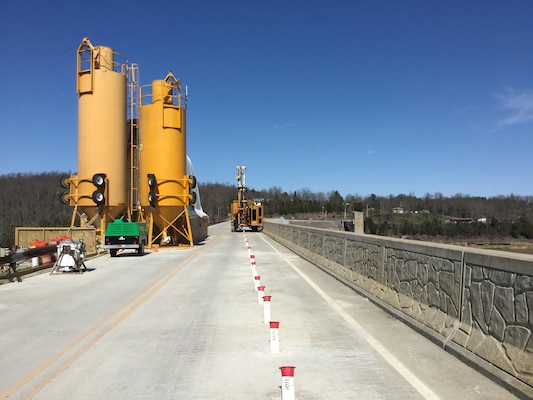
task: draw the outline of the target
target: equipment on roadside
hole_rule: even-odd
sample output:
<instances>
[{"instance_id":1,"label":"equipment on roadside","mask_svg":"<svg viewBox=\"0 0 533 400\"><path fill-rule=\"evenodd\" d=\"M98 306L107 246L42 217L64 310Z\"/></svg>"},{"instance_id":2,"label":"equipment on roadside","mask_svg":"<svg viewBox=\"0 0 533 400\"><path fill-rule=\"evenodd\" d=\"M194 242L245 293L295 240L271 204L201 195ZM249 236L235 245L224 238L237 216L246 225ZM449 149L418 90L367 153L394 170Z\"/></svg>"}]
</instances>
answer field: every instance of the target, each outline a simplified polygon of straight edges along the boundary
<instances>
[{"instance_id":1,"label":"equipment on roadside","mask_svg":"<svg viewBox=\"0 0 533 400\"><path fill-rule=\"evenodd\" d=\"M244 170L247 168L244 166L237 166L238 195L238 199L233 201L231 205L231 231L233 232L246 230L261 231L264 224L264 207L261 202L254 200L246 200L245 195L247 189L245 183L245 177Z\"/></svg>"},{"instance_id":2,"label":"equipment on roadside","mask_svg":"<svg viewBox=\"0 0 533 400\"><path fill-rule=\"evenodd\" d=\"M61 241L57 245L57 259L50 274L54 274L66 272L73 272L82 273L87 270L84 261L86 258L86 252L84 240L80 239L78 241L68 240Z\"/></svg>"},{"instance_id":3,"label":"equipment on roadside","mask_svg":"<svg viewBox=\"0 0 533 400\"><path fill-rule=\"evenodd\" d=\"M78 47L77 60L76 88L78 96L78 172L62 179L61 184L65 190L61 198L63 202L73 207L71 228L79 221L80 227L94 226L96 231L95 247L101 247L105 242L105 233L109 224L116 219L145 223L148 231L148 240L144 245L149 249L153 244L193 245L207 238L208 216L201 209L196 177L188 172L190 161L186 154L186 116L188 96L186 87L169 71L164 79L152 80L151 84L139 86L139 65L130 62L112 48L105 46L94 46L88 38L84 38Z\"/></svg>"},{"instance_id":4,"label":"equipment on roadside","mask_svg":"<svg viewBox=\"0 0 533 400\"><path fill-rule=\"evenodd\" d=\"M148 242L148 230L145 223L130 222L126 222L119 219L107 225L105 236L104 244L103 248L109 250L111 257L116 257L118 250L125 249L135 249L138 255L144 255L144 249Z\"/></svg>"}]
</instances>

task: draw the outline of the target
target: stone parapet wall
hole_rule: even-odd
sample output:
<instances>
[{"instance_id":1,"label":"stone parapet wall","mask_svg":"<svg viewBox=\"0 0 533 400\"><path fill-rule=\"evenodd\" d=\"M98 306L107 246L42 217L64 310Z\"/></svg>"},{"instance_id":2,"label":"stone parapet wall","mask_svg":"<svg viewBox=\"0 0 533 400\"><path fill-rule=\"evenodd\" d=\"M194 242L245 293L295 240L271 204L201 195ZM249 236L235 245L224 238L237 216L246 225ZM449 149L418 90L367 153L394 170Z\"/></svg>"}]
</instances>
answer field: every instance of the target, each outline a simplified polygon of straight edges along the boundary
<instances>
[{"instance_id":1,"label":"stone parapet wall","mask_svg":"<svg viewBox=\"0 0 533 400\"><path fill-rule=\"evenodd\" d=\"M264 232L289 248L337 277L399 317L449 351L488 373L522 397L533 398L533 256L414 241L313 228L266 221Z\"/></svg>"}]
</instances>

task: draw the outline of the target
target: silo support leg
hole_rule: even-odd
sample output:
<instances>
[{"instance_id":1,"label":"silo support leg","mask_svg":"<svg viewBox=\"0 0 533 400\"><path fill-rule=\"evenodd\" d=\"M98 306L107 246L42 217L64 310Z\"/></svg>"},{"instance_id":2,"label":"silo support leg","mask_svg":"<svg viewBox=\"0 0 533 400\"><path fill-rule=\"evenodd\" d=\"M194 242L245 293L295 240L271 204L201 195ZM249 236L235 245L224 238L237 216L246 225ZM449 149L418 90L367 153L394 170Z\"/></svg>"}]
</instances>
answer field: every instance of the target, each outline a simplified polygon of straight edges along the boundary
<instances>
[{"instance_id":1,"label":"silo support leg","mask_svg":"<svg viewBox=\"0 0 533 400\"><path fill-rule=\"evenodd\" d=\"M165 220L166 225L165 230L171 227L175 230L177 234L184 238L189 245L192 246L194 245L192 232L191 228L190 219L187 207L184 207L183 211L178 214L172 221ZM181 226L176 223L184 219L184 220Z\"/></svg>"},{"instance_id":2,"label":"silo support leg","mask_svg":"<svg viewBox=\"0 0 533 400\"><path fill-rule=\"evenodd\" d=\"M153 240L153 218L151 214L149 218L148 229L148 241L147 248L149 248L150 249L152 247L153 241L155 238Z\"/></svg>"},{"instance_id":3,"label":"silo support leg","mask_svg":"<svg viewBox=\"0 0 533 400\"><path fill-rule=\"evenodd\" d=\"M191 228L190 217L186 206L175 218L170 221L164 218L162 218L165 223L165 226L159 227L160 233L154 237L152 237L153 233L153 216L150 216L150 221L148 226L149 244L150 248L159 238L163 237L164 232L167 232L171 227L181 239L185 239L185 243L191 246L194 245L192 229Z\"/></svg>"}]
</instances>

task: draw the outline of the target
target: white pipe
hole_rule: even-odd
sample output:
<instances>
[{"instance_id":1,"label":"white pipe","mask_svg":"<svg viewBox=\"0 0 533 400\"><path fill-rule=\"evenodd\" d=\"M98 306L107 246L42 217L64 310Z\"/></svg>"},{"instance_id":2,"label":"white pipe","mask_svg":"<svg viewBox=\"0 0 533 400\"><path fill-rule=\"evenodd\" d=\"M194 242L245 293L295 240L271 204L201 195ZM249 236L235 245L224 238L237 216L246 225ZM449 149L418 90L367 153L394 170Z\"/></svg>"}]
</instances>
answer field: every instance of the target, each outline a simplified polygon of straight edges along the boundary
<instances>
[{"instance_id":1,"label":"white pipe","mask_svg":"<svg viewBox=\"0 0 533 400\"><path fill-rule=\"evenodd\" d=\"M271 353L278 353L279 351L280 344L279 337L279 322L275 321L270 321L270 341Z\"/></svg>"},{"instance_id":2,"label":"white pipe","mask_svg":"<svg viewBox=\"0 0 533 400\"><path fill-rule=\"evenodd\" d=\"M280 368L282 376L282 386L281 384L282 392L282 400L295 400L294 371L295 367L291 366L282 366Z\"/></svg>"},{"instance_id":3,"label":"white pipe","mask_svg":"<svg viewBox=\"0 0 533 400\"><path fill-rule=\"evenodd\" d=\"M271 296L263 296L263 301L264 319L264 323L266 324L270 323L271 317Z\"/></svg>"},{"instance_id":4,"label":"white pipe","mask_svg":"<svg viewBox=\"0 0 533 400\"><path fill-rule=\"evenodd\" d=\"M263 305L263 299L265 286L258 286L258 303L259 305Z\"/></svg>"}]
</instances>

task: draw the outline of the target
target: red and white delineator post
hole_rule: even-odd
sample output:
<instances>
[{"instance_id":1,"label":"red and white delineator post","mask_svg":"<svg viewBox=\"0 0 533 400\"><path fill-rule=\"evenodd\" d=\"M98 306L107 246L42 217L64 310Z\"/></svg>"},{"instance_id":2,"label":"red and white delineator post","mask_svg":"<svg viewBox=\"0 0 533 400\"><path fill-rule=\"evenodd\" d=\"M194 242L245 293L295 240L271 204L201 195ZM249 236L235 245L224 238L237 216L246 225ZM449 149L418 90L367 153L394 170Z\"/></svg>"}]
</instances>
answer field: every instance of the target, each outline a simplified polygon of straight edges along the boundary
<instances>
[{"instance_id":1,"label":"red and white delineator post","mask_svg":"<svg viewBox=\"0 0 533 400\"><path fill-rule=\"evenodd\" d=\"M283 366L278 368L281 370L282 380L281 388L282 392L282 400L295 400L294 372L295 366Z\"/></svg>"},{"instance_id":2,"label":"red and white delineator post","mask_svg":"<svg viewBox=\"0 0 533 400\"><path fill-rule=\"evenodd\" d=\"M280 348L279 331L279 322L277 321L270 321L270 343L271 353L278 353Z\"/></svg>"},{"instance_id":3,"label":"red and white delineator post","mask_svg":"<svg viewBox=\"0 0 533 400\"><path fill-rule=\"evenodd\" d=\"M249 256L250 260L250 265L252 270L253 276L257 275L257 271L256 266L255 256L253 254Z\"/></svg>"},{"instance_id":4,"label":"red and white delineator post","mask_svg":"<svg viewBox=\"0 0 533 400\"><path fill-rule=\"evenodd\" d=\"M254 291L258 291L258 287L260 286L260 276L256 276L258 275L254 276Z\"/></svg>"},{"instance_id":5,"label":"red and white delineator post","mask_svg":"<svg viewBox=\"0 0 533 400\"><path fill-rule=\"evenodd\" d=\"M270 323L271 319L271 296L263 296L263 301L264 319L264 323L266 324Z\"/></svg>"},{"instance_id":6,"label":"red and white delineator post","mask_svg":"<svg viewBox=\"0 0 533 400\"><path fill-rule=\"evenodd\" d=\"M258 303L259 305L263 305L263 301L265 286L258 286Z\"/></svg>"}]
</instances>

